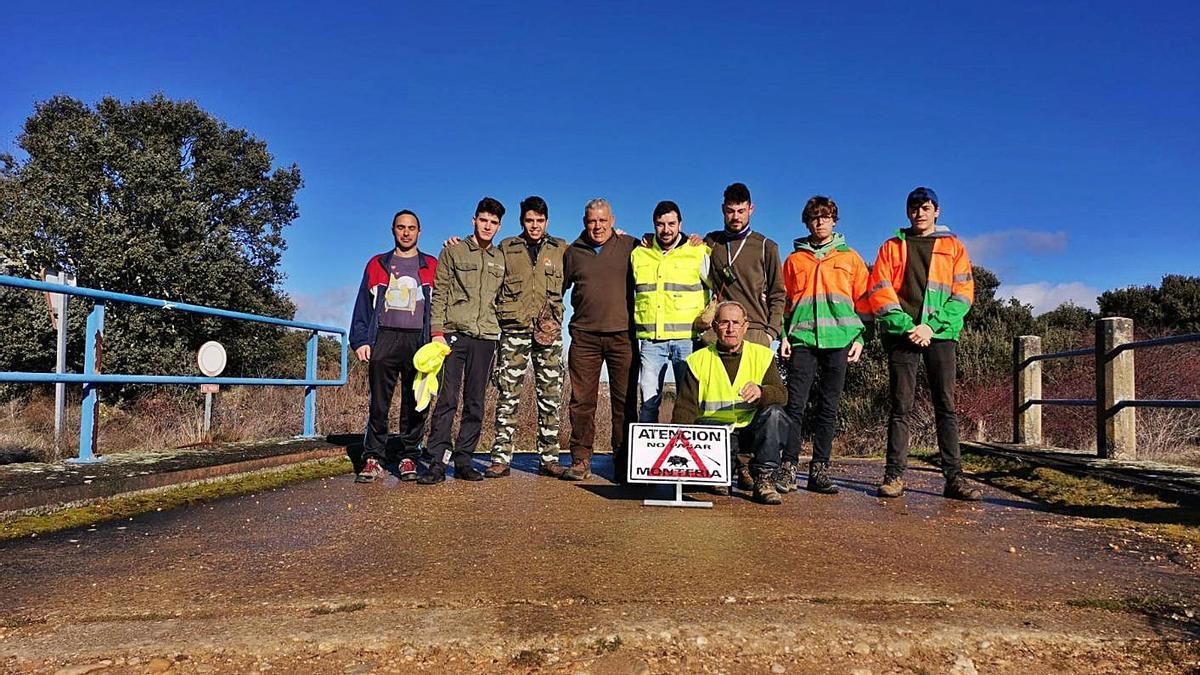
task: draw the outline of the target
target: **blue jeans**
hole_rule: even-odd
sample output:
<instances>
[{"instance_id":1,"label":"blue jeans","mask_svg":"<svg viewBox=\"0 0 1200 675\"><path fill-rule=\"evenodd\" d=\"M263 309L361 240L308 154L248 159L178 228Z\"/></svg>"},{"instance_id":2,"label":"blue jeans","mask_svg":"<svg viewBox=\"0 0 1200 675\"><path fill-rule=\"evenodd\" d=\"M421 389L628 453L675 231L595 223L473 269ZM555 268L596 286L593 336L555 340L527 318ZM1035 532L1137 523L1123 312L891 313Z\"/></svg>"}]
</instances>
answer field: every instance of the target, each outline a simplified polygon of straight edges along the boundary
<instances>
[{"instance_id":1,"label":"blue jeans","mask_svg":"<svg viewBox=\"0 0 1200 675\"><path fill-rule=\"evenodd\" d=\"M672 367L676 383L682 380L687 371L686 358L693 352L692 339L655 340L641 339L639 343L640 359L639 388L642 402L640 407L638 421L642 423L657 423L665 374L668 364Z\"/></svg>"}]
</instances>

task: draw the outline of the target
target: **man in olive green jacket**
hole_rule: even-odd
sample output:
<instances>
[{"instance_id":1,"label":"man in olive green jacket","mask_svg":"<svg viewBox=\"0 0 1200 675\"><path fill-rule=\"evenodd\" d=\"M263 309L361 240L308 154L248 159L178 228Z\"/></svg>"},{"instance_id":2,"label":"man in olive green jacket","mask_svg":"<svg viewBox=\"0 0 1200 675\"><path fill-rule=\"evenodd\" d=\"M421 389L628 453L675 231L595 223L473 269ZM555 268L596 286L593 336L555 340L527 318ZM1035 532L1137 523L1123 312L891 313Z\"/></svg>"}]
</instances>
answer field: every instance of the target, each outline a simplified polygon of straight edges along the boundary
<instances>
[{"instance_id":1,"label":"man in olive green jacket","mask_svg":"<svg viewBox=\"0 0 1200 675\"><path fill-rule=\"evenodd\" d=\"M442 366L439 393L433 413L428 445L433 461L417 480L417 484L428 485L444 482L447 465L453 460L456 478L473 481L483 480L483 474L471 465L471 458L479 439L485 396L500 329L496 313L496 299L504 278L504 257L492 243L505 212L503 204L486 196L477 206L473 221L474 235L444 247L439 257L431 304L431 333L433 341L448 345L452 349ZM462 414L456 443L451 448L451 429L461 394Z\"/></svg>"},{"instance_id":2,"label":"man in olive green jacket","mask_svg":"<svg viewBox=\"0 0 1200 675\"><path fill-rule=\"evenodd\" d=\"M517 412L528 366L532 362L537 406L537 448L540 455L540 473L559 478L564 470L559 461L559 420L563 375L561 322L563 315L563 256L568 243L548 234L548 206L541 197L531 196L522 201L520 207L522 234L505 239L499 247L505 261L505 278L496 304L501 333L497 352L496 381L497 389L496 436L491 449L492 465L483 473L487 478L509 476L518 417Z\"/></svg>"}]
</instances>

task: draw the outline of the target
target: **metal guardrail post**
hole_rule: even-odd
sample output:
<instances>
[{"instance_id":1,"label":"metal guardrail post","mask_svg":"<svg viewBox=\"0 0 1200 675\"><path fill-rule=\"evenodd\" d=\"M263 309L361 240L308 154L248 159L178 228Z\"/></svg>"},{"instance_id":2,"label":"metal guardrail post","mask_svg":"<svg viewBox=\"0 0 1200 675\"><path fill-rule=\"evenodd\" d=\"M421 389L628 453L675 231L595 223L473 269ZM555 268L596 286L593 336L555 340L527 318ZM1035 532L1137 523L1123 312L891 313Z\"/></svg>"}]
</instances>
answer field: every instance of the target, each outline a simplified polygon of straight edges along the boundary
<instances>
[{"instance_id":1,"label":"metal guardrail post","mask_svg":"<svg viewBox=\"0 0 1200 675\"><path fill-rule=\"evenodd\" d=\"M1135 399L1135 370L1133 349L1125 349L1114 353L1120 346L1133 341L1133 320L1121 317L1099 319L1096 324L1095 356L1097 453L1100 457L1112 459L1136 459L1136 441L1135 410L1129 406L1118 407L1122 401Z\"/></svg>"},{"instance_id":2,"label":"metal guardrail post","mask_svg":"<svg viewBox=\"0 0 1200 675\"><path fill-rule=\"evenodd\" d=\"M308 384L305 388L304 407L304 424L303 437L316 437L315 427L316 409L316 387ZM319 334L313 331L307 342L306 365L306 379L311 381L316 379L318 355Z\"/></svg>"},{"instance_id":3,"label":"metal guardrail post","mask_svg":"<svg viewBox=\"0 0 1200 675\"><path fill-rule=\"evenodd\" d=\"M1013 337L1014 388L1013 411L1013 442L1017 444L1042 445L1042 405L1029 401L1042 399L1042 361L1027 362L1031 357L1042 356L1041 336L1026 336Z\"/></svg>"},{"instance_id":4,"label":"metal guardrail post","mask_svg":"<svg viewBox=\"0 0 1200 675\"><path fill-rule=\"evenodd\" d=\"M84 383L83 388L83 397L81 408L79 458L67 460L73 463L93 463L103 461L96 453L96 445L98 420L96 414L98 398L97 383ZM86 320L84 363L83 375L93 375L99 373L102 368L103 342L105 308L104 301L96 300Z\"/></svg>"}]
</instances>

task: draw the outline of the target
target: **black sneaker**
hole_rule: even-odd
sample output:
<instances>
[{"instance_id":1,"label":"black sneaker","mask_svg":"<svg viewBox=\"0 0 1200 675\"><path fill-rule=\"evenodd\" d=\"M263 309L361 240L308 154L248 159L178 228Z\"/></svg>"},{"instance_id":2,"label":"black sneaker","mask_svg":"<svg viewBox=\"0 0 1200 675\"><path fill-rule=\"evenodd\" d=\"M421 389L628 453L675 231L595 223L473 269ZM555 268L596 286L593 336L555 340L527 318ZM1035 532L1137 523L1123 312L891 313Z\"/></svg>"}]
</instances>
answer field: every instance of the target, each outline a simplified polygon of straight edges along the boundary
<instances>
[{"instance_id":1,"label":"black sneaker","mask_svg":"<svg viewBox=\"0 0 1200 675\"><path fill-rule=\"evenodd\" d=\"M372 483L383 474L383 470L376 458L371 457L366 459L362 470L356 476L355 483Z\"/></svg>"},{"instance_id":2,"label":"black sneaker","mask_svg":"<svg viewBox=\"0 0 1200 675\"><path fill-rule=\"evenodd\" d=\"M455 477L460 480L473 481L471 482L484 480L484 474L476 469L471 465L465 465L463 466L456 466L454 472Z\"/></svg>"},{"instance_id":3,"label":"black sneaker","mask_svg":"<svg viewBox=\"0 0 1200 675\"><path fill-rule=\"evenodd\" d=\"M943 494L944 498L955 499L965 501L982 501L982 492L969 484L966 479L959 476L947 480L945 486Z\"/></svg>"},{"instance_id":4,"label":"black sneaker","mask_svg":"<svg viewBox=\"0 0 1200 675\"><path fill-rule=\"evenodd\" d=\"M794 489L796 481L796 462L785 461L773 472L772 477L777 491L786 494Z\"/></svg>"},{"instance_id":5,"label":"black sneaker","mask_svg":"<svg viewBox=\"0 0 1200 675\"><path fill-rule=\"evenodd\" d=\"M839 490L837 486L833 484L829 477L828 472L829 464L822 462L811 462L809 468L809 474L806 489L810 491L822 494L837 494Z\"/></svg>"},{"instance_id":6,"label":"black sneaker","mask_svg":"<svg viewBox=\"0 0 1200 675\"><path fill-rule=\"evenodd\" d=\"M445 481L445 475L446 467L439 463L433 463L423 472L419 475L416 481L417 485L431 485L441 483Z\"/></svg>"}]
</instances>

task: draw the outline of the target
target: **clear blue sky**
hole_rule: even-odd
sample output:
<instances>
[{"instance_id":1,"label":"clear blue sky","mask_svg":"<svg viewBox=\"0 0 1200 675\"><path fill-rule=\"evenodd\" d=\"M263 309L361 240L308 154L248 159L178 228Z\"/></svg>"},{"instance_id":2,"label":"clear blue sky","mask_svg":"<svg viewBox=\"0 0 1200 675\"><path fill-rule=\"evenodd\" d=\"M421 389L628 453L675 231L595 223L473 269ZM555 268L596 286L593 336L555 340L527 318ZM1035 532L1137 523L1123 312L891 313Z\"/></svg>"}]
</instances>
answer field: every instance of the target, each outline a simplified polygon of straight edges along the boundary
<instances>
[{"instance_id":1,"label":"clear blue sky","mask_svg":"<svg viewBox=\"0 0 1200 675\"><path fill-rule=\"evenodd\" d=\"M585 199L601 194L613 201L619 226L636 233L648 228L654 203L667 197L681 204L686 231L718 228L721 190L735 179L749 184L757 207L753 225L784 244L803 232L798 213L816 192L833 196L842 207L840 228L867 259L903 218L904 195L916 184L932 185L942 197L942 220L967 240L977 261L999 273L1009 291L1048 308L1063 297L1089 304L1097 289L1156 282L1164 273L1200 273L1200 38L1200 8L1193 2L881 3L573 3L383 3L370 9L317 3L5 2L0 59L0 149L9 150L35 102L62 92L93 103L105 94L131 100L156 93L196 101L209 112L266 140L279 163L298 163L306 183L298 198L302 217L288 230L287 285L307 318L343 322L365 258L390 246L389 216L401 207L415 209L423 220L422 248L436 252L444 236L469 233L473 206L482 195L496 196L510 208L501 235L519 232L515 210L521 197L540 193L550 202L551 232L574 239Z\"/></svg>"}]
</instances>

